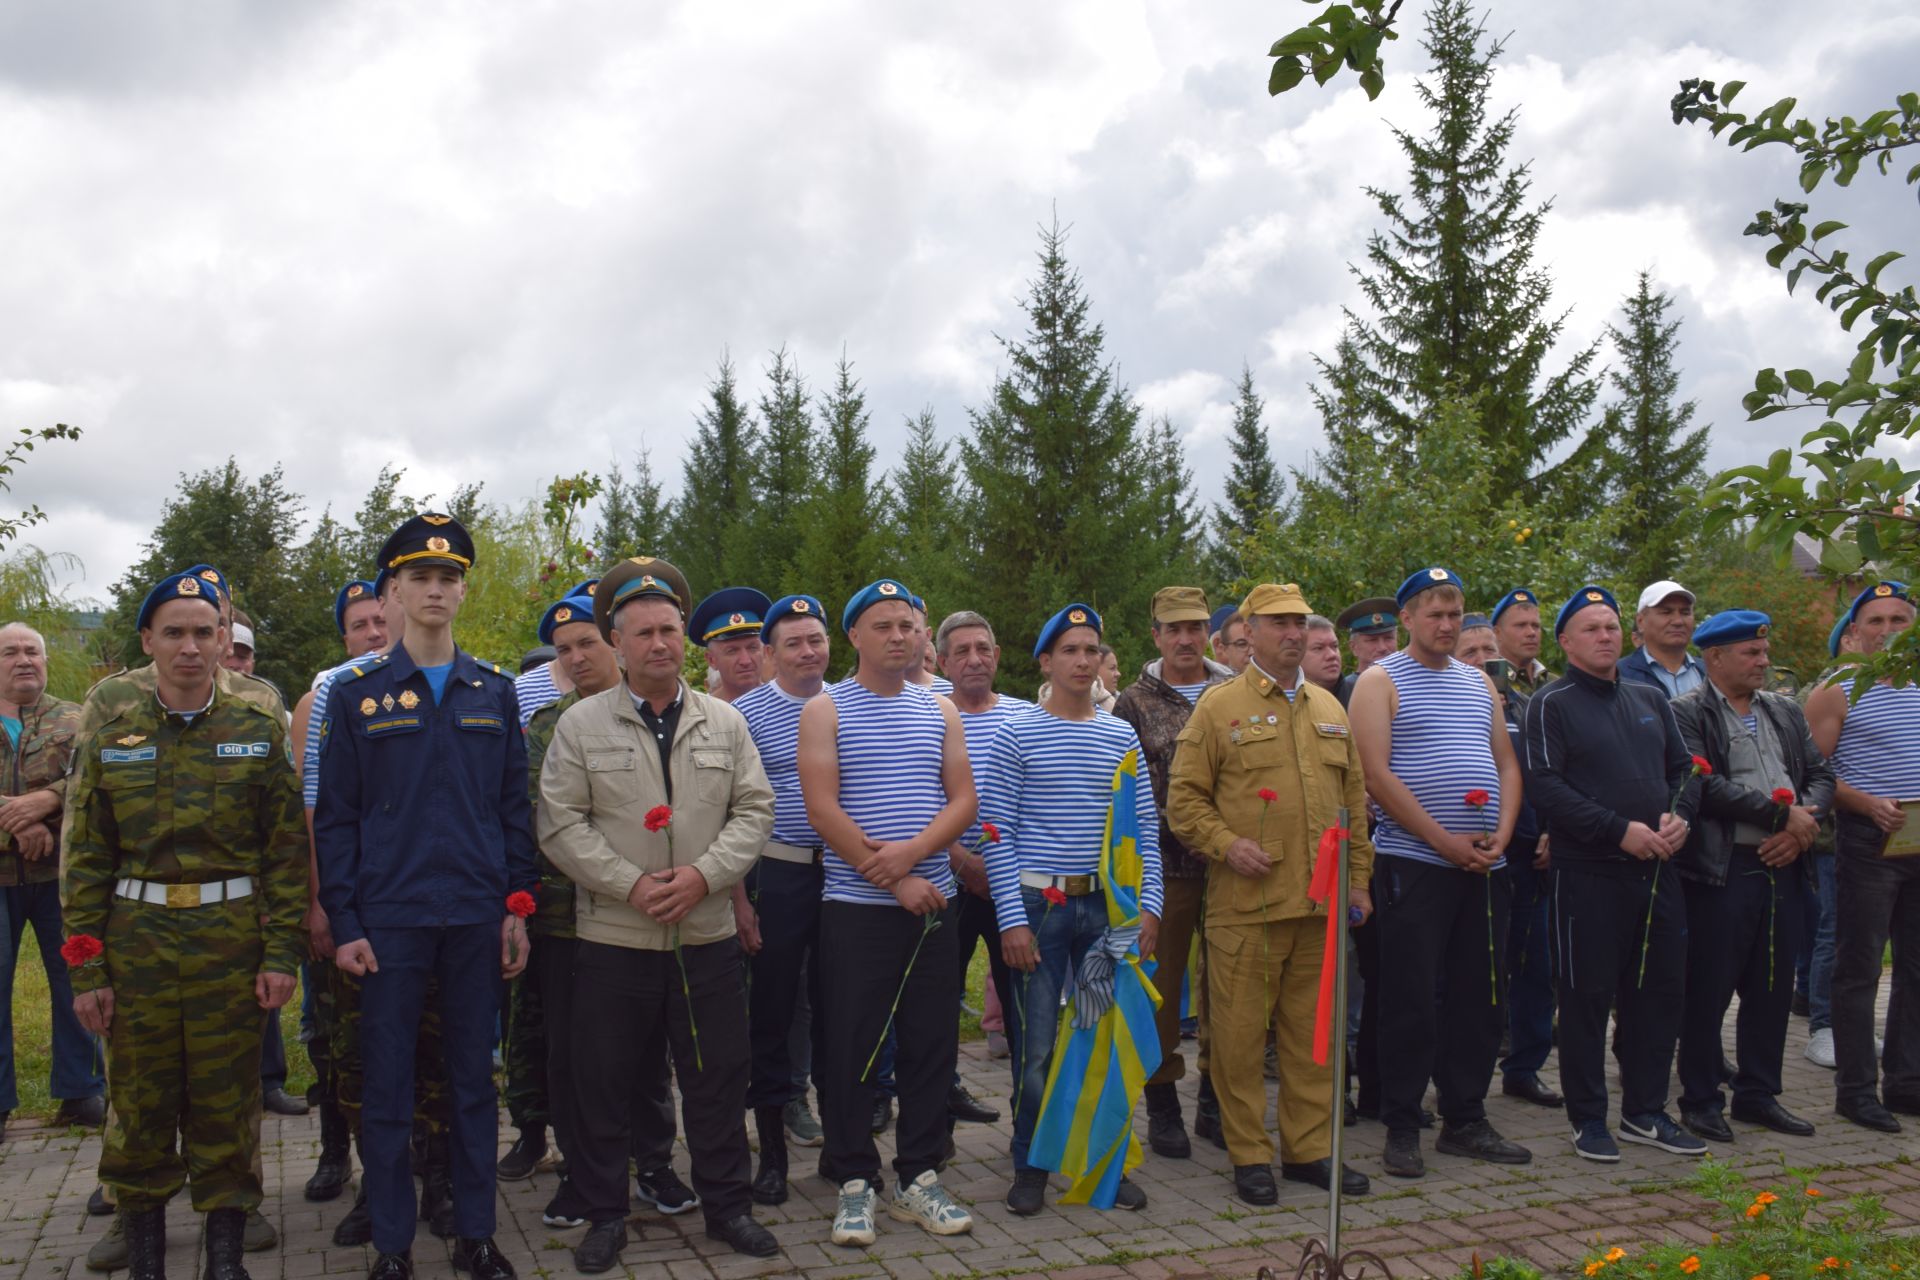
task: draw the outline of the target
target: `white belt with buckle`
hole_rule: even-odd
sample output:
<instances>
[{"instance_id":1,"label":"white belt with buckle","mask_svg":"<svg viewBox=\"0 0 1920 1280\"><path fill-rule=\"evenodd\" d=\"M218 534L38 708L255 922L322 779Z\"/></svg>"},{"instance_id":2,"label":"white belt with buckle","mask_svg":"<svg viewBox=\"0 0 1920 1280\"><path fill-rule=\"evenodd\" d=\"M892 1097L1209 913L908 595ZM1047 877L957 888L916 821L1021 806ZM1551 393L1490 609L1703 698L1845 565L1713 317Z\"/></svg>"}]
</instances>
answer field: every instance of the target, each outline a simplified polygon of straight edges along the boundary
<instances>
[{"instance_id":1,"label":"white belt with buckle","mask_svg":"<svg viewBox=\"0 0 1920 1280\"><path fill-rule=\"evenodd\" d=\"M1021 886L1041 890L1055 888L1070 896L1083 896L1099 891L1100 883L1098 874L1072 875L1057 875L1023 870L1020 874Z\"/></svg>"},{"instance_id":2,"label":"white belt with buckle","mask_svg":"<svg viewBox=\"0 0 1920 1280\"><path fill-rule=\"evenodd\" d=\"M770 841L763 847L763 855L777 860L806 865L812 865L821 859L821 850L817 847L803 847Z\"/></svg>"},{"instance_id":3,"label":"white belt with buckle","mask_svg":"<svg viewBox=\"0 0 1920 1280\"><path fill-rule=\"evenodd\" d=\"M116 883L116 896L153 905L162 905L174 908L195 908L248 897L254 892L252 878L244 875L226 880L195 884L169 884L125 878Z\"/></svg>"}]
</instances>

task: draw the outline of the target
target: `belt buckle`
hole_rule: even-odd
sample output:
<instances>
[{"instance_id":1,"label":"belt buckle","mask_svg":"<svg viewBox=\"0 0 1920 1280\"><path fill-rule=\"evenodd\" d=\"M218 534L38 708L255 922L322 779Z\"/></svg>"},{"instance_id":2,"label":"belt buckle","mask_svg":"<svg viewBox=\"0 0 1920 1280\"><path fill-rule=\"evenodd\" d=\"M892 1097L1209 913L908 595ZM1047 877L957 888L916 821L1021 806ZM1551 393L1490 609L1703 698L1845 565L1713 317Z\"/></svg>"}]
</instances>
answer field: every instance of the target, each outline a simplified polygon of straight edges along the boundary
<instances>
[{"instance_id":1,"label":"belt buckle","mask_svg":"<svg viewBox=\"0 0 1920 1280\"><path fill-rule=\"evenodd\" d=\"M171 908L189 908L201 906L201 886L197 884L171 884L166 886L166 905Z\"/></svg>"},{"instance_id":2,"label":"belt buckle","mask_svg":"<svg viewBox=\"0 0 1920 1280\"><path fill-rule=\"evenodd\" d=\"M1086 875L1063 876L1063 891L1070 896L1086 896L1093 891L1092 885L1093 877Z\"/></svg>"}]
</instances>

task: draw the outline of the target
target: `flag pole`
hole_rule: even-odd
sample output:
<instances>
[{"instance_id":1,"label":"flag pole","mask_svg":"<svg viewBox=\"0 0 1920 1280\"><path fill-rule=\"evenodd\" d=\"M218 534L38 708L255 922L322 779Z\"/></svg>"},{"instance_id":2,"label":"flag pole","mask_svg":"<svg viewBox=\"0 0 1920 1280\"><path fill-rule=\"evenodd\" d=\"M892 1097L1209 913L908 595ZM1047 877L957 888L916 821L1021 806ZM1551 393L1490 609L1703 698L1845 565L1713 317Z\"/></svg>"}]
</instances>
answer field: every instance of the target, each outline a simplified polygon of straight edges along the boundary
<instances>
[{"instance_id":1,"label":"flag pole","mask_svg":"<svg viewBox=\"0 0 1920 1280\"><path fill-rule=\"evenodd\" d=\"M1327 1252L1334 1259L1340 1258L1341 1185L1343 1172L1344 1123L1348 1004L1348 975L1346 935L1342 929L1341 944L1335 948L1335 967L1333 1013L1335 1019L1330 1037L1330 1061L1332 1076L1332 1103ZM1350 884L1348 827L1350 812L1344 807L1339 810L1338 822L1341 833L1338 852L1336 890L1327 910L1344 916L1348 910Z\"/></svg>"}]
</instances>

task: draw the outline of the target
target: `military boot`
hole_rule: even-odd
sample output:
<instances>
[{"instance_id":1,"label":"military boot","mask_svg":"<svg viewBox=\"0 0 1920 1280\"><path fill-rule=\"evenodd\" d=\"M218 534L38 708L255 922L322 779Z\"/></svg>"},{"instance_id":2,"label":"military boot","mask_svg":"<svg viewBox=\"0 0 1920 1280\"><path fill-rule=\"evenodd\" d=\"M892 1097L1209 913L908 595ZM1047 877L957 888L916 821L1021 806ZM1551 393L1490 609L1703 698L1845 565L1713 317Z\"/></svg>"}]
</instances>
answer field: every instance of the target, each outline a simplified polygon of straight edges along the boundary
<instances>
[{"instance_id":1,"label":"military boot","mask_svg":"<svg viewBox=\"0 0 1920 1280\"><path fill-rule=\"evenodd\" d=\"M130 1280L165 1280L165 1254L166 1242L164 1206L151 1209L121 1212L122 1227L127 1247L127 1262ZM238 1252L237 1239L234 1251Z\"/></svg>"},{"instance_id":2,"label":"military boot","mask_svg":"<svg viewBox=\"0 0 1920 1280\"><path fill-rule=\"evenodd\" d=\"M209 1210L205 1218L206 1266L203 1280L251 1280L243 1264L243 1251L246 1211L237 1207Z\"/></svg>"},{"instance_id":3,"label":"military boot","mask_svg":"<svg viewBox=\"0 0 1920 1280\"><path fill-rule=\"evenodd\" d=\"M754 1203L770 1206L784 1203L788 1197L788 1156L785 1139L784 1106L755 1107L755 1119L759 1137L760 1166L749 1190Z\"/></svg>"},{"instance_id":4,"label":"military boot","mask_svg":"<svg viewBox=\"0 0 1920 1280\"><path fill-rule=\"evenodd\" d=\"M1207 1139L1220 1149L1225 1150L1226 1144L1222 1127L1218 1100L1211 1082L1210 1075L1202 1074L1200 1079L1196 1104L1196 1114L1193 1130L1194 1136Z\"/></svg>"},{"instance_id":5,"label":"military boot","mask_svg":"<svg viewBox=\"0 0 1920 1280\"><path fill-rule=\"evenodd\" d=\"M349 1178L351 1169L349 1127L336 1102L329 1096L323 1096L318 1103L322 1144L316 1169L305 1185L304 1198L310 1202L328 1202L339 1197Z\"/></svg>"},{"instance_id":6,"label":"military boot","mask_svg":"<svg viewBox=\"0 0 1920 1280\"><path fill-rule=\"evenodd\" d=\"M103 1273L127 1268L128 1250L125 1232L124 1218L116 1212L109 1222L106 1230L90 1248L85 1257L85 1266L89 1270Z\"/></svg>"},{"instance_id":7,"label":"military boot","mask_svg":"<svg viewBox=\"0 0 1920 1280\"><path fill-rule=\"evenodd\" d=\"M441 1239L449 1239L454 1237L454 1209L451 1188L450 1158L446 1134L428 1136L422 1181L420 1216L427 1223L432 1234Z\"/></svg>"},{"instance_id":8,"label":"military boot","mask_svg":"<svg viewBox=\"0 0 1920 1280\"><path fill-rule=\"evenodd\" d=\"M363 1179L349 1213L337 1224L332 1236L333 1244L342 1247L354 1247L367 1245L372 1240L372 1225L366 1187Z\"/></svg>"},{"instance_id":9,"label":"military boot","mask_svg":"<svg viewBox=\"0 0 1920 1280\"><path fill-rule=\"evenodd\" d=\"M1149 1126L1149 1145L1155 1153L1167 1158L1186 1159L1191 1157L1191 1145L1184 1123L1175 1084L1169 1083L1145 1085L1145 1097Z\"/></svg>"}]
</instances>

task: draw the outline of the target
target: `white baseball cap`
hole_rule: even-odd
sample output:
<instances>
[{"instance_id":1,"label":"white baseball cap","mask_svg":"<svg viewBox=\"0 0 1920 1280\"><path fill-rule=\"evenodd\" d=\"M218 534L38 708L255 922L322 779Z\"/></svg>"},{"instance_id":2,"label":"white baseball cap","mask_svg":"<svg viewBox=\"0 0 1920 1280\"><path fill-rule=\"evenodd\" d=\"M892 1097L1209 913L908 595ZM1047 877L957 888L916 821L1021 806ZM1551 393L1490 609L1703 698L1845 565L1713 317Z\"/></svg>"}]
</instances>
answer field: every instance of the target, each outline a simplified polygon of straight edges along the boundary
<instances>
[{"instance_id":1,"label":"white baseball cap","mask_svg":"<svg viewBox=\"0 0 1920 1280\"><path fill-rule=\"evenodd\" d=\"M235 623L232 628L231 642L234 647L243 647L250 650L255 649L255 640L253 630L244 624Z\"/></svg>"},{"instance_id":2,"label":"white baseball cap","mask_svg":"<svg viewBox=\"0 0 1920 1280\"><path fill-rule=\"evenodd\" d=\"M1646 587L1639 596L1636 612L1645 610L1674 595L1684 596L1691 605L1696 601L1695 594L1677 582L1669 580L1661 580Z\"/></svg>"}]
</instances>

